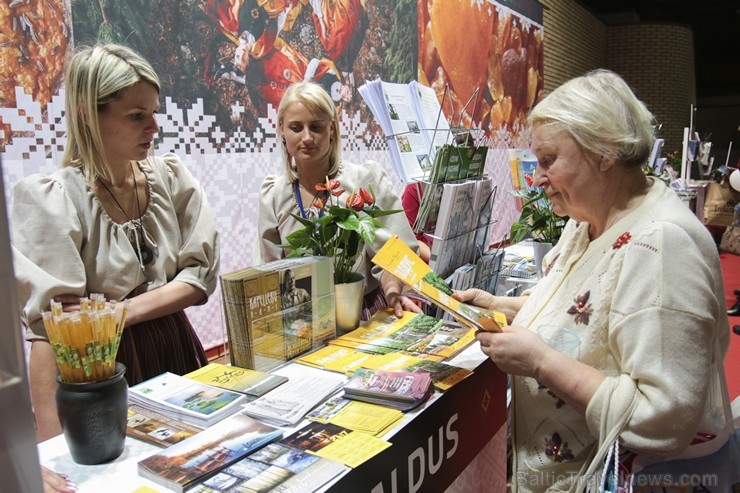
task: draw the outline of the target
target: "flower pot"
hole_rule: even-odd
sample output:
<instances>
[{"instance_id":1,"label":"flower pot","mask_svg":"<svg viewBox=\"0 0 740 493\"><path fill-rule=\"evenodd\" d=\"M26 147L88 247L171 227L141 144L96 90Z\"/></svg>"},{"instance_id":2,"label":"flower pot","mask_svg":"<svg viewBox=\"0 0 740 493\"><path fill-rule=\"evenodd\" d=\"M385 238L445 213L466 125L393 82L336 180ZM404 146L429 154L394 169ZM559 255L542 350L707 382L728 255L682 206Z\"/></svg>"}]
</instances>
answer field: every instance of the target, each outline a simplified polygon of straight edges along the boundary
<instances>
[{"instance_id":1,"label":"flower pot","mask_svg":"<svg viewBox=\"0 0 740 493\"><path fill-rule=\"evenodd\" d=\"M540 242L534 241L533 244L534 258L534 262L537 269L538 278L541 279L543 276L543 259L546 254L555 246L551 243Z\"/></svg>"},{"instance_id":2,"label":"flower pot","mask_svg":"<svg viewBox=\"0 0 740 493\"><path fill-rule=\"evenodd\" d=\"M115 374L106 380L80 383L64 383L57 374L56 402L58 414L66 442L73 460L78 464L91 465L109 462L120 456L123 451L126 434L128 385L124 377L126 368L122 363L116 363Z\"/></svg>"},{"instance_id":3,"label":"flower pot","mask_svg":"<svg viewBox=\"0 0 740 493\"><path fill-rule=\"evenodd\" d=\"M336 321L337 335L341 335L356 329L359 325L363 305L365 279L361 274L355 273L351 273L353 281L345 283L335 283L335 297Z\"/></svg>"}]
</instances>

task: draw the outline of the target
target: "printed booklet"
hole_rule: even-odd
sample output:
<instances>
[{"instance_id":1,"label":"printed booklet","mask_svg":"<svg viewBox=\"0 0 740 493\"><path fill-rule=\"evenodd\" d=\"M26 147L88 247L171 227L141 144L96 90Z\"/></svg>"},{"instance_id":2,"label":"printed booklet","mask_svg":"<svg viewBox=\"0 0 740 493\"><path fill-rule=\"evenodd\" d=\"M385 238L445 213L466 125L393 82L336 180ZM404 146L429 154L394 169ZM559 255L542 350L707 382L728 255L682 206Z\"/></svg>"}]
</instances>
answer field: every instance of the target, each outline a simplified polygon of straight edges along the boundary
<instances>
[{"instance_id":1,"label":"printed booklet","mask_svg":"<svg viewBox=\"0 0 740 493\"><path fill-rule=\"evenodd\" d=\"M241 405L247 401L247 395L198 382L169 372L166 372L129 388L129 402L202 428L206 428L241 410Z\"/></svg>"},{"instance_id":2,"label":"printed booklet","mask_svg":"<svg viewBox=\"0 0 740 493\"><path fill-rule=\"evenodd\" d=\"M205 366L182 376L214 386L246 394L254 399L263 395L280 385L288 381L287 377L257 370L247 369L235 366L212 362Z\"/></svg>"},{"instance_id":3,"label":"printed booklet","mask_svg":"<svg viewBox=\"0 0 740 493\"><path fill-rule=\"evenodd\" d=\"M188 490L188 493L231 493L246 492L301 493L321 490L348 472L350 468L338 462L313 455L301 450L278 443L271 443L231 465Z\"/></svg>"},{"instance_id":4,"label":"printed booklet","mask_svg":"<svg viewBox=\"0 0 740 493\"><path fill-rule=\"evenodd\" d=\"M344 387L344 397L390 407L404 411L415 408L425 401L431 394L433 390L431 375L425 372L385 371L358 368L350 380Z\"/></svg>"}]
</instances>

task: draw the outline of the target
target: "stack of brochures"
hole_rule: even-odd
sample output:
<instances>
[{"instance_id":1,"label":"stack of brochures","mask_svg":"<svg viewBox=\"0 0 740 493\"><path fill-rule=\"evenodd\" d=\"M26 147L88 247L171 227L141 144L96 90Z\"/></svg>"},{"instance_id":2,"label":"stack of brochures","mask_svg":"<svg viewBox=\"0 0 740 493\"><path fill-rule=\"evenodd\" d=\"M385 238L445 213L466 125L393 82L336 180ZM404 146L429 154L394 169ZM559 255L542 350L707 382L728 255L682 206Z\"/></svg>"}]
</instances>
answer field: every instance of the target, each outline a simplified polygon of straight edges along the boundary
<instances>
[{"instance_id":1,"label":"stack of brochures","mask_svg":"<svg viewBox=\"0 0 740 493\"><path fill-rule=\"evenodd\" d=\"M138 462L138 471L139 475L177 492L182 492L240 460L249 454L258 450L267 444L282 438L282 430L264 424L244 414L236 414L207 429Z\"/></svg>"},{"instance_id":2,"label":"stack of brochures","mask_svg":"<svg viewBox=\"0 0 740 493\"><path fill-rule=\"evenodd\" d=\"M423 179L431 170L437 148L452 141L452 135L449 124L442 111L441 105L434 90L415 81L405 84L385 82L377 79L360 86L358 90L380 125L388 140L388 144L393 166L400 179L405 183Z\"/></svg>"},{"instance_id":3,"label":"stack of brochures","mask_svg":"<svg viewBox=\"0 0 740 493\"><path fill-rule=\"evenodd\" d=\"M344 396L347 398L382 405L405 411L415 408L427 400L433 390L432 379L429 373L421 372L384 371L359 368L354 373L350 380L344 387Z\"/></svg>"},{"instance_id":4,"label":"stack of brochures","mask_svg":"<svg viewBox=\"0 0 740 493\"><path fill-rule=\"evenodd\" d=\"M213 362L207 365L184 375L184 377L210 385L248 395L248 401L256 399L289 380L287 377L266 372Z\"/></svg>"},{"instance_id":5,"label":"stack of brochures","mask_svg":"<svg viewBox=\"0 0 740 493\"><path fill-rule=\"evenodd\" d=\"M244 394L212 386L171 373L166 372L129 388L129 402L201 428L206 428L241 410L241 405L247 401L247 396Z\"/></svg>"},{"instance_id":6,"label":"stack of brochures","mask_svg":"<svg viewBox=\"0 0 740 493\"><path fill-rule=\"evenodd\" d=\"M311 409L325 400L336 391L340 389L346 380L344 376L306 367L302 365L289 365L278 370L279 374L289 377L289 381L255 400L247 403L243 407L245 413L258 419L280 426L293 426L298 424Z\"/></svg>"}]
</instances>

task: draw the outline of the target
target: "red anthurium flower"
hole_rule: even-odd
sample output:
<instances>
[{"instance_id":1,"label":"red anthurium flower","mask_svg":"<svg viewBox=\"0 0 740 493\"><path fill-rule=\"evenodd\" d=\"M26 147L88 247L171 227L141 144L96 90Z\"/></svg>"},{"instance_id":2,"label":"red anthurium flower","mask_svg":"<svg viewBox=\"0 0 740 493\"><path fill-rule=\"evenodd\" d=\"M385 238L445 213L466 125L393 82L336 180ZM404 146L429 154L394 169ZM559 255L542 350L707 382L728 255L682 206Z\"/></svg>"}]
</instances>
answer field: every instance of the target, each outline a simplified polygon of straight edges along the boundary
<instances>
[{"instance_id":1,"label":"red anthurium flower","mask_svg":"<svg viewBox=\"0 0 740 493\"><path fill-rule=\"evenodd\" d=\"M353 192L348 198L346 203L346 207L351 208L357 211L361 211L365 205L362 197L358 194Z\"/></svg>"},{"instance_id":2,"label":"red anthurium flower","mask_svg":"<svg viewBox=\"0 0 740 493\"><path fill-rule=\"evenodd\" d=\"M316 197L312 204L312 207L319 209L323 209L325 204L323 197Z\"/></svg>"},{"instance_id":3,"label":"red anthurium flower","mask_svg":"<svg viewBox=\"0 0 740 493\"><path fill-rule=\"evenodd\" d=\"M316 190L320 191L333 190L339 187L340 186L340 182L338 180L334 179L326 179L328 180L324 183L317 183L315 186Z\"/></svg>"},{"instance_id":4,"label":"red anthurium flower","mask_svg":"<svg viewBox=\"0 0 740 493\"><path fill-rule=\"evenodd\" d=\"M339 189L332 190L331 193L333 196L337 197L341 195L341 194L345 192L345 189L337 188Z\"/></svg>"},{"instance_id":5,"label":"red anthurium flower","mask_svg":"<svg viewBox=\"0 0 740 493\"><path fill-rule=\"evenodd\" d=\"M360 196L367 205L372 205L374 202L374 198L371 193L366 190L365 188L361 187L360 186L359 193Z\"/></svg>"}]
</instances>

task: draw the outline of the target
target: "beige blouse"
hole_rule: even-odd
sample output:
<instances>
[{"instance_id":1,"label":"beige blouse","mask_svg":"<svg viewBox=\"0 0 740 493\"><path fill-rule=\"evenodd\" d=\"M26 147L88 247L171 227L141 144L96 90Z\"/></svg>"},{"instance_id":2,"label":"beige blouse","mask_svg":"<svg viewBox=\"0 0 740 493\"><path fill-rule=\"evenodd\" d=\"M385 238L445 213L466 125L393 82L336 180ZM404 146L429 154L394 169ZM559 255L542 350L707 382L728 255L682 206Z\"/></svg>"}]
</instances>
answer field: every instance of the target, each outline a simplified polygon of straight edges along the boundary
<instances>
[{"instance_id":1,"label":"beige blouse","mask_svg":"<svg viewBox=\"0 0 740 493\"><path fill-rule=\"evenodd\" d=\"M261 261L267 262L283 258L288 254L277 245L286 243L285 239L288 235L303 226L291 214L300 215L294 192L294 184L284 175L269 175L263 181L260 193L259 230ZM354 190L372 185L378 206L384 210L403 210L402 205L389 178L378 163L368 162L362 165L357 165L343 161L336 176L345 192L338 198L342 203L347 200L349 194ZM370 260L380 248L395 233L417 253L418 244L405 215L401 212L378 218L386 227L377 229L375 241L372 245L365 245L365 255L359 256L355 271L364 274L366 279L365 292L368 293L379 286L379 281L382 270L372 264Z\"/></svg>"},{"instance_id":2,"label":"beige blouse","mask_svg":"<svg viewBox=\"0 0 740 493\"><path fill-rule=\"evenodd\" d=\"M174 280L191 284L209 295L215 290L219 265L219 250L217 230L203 189L175 154L166 154L161 157L153 157L139 163L146 177L149 191L148 205L140 220L143 228L135 228L135 221L119 224L112 221L91 189L81 170L75 167L65 167L48 176L32 175L19 182L14 189L14 200L11 218L12 240L16 277L19 287L22 320L27 327L27 340L46 338L46 333L40 320L42 310L48 310L50 301L55 296L63 294L86 296L92 293L103 293L107 299L120 300L154 289ZM154 259L146 266L140 261L135 246L141 240L153 253Z\"/></svg>"}]
</instances>

